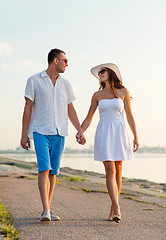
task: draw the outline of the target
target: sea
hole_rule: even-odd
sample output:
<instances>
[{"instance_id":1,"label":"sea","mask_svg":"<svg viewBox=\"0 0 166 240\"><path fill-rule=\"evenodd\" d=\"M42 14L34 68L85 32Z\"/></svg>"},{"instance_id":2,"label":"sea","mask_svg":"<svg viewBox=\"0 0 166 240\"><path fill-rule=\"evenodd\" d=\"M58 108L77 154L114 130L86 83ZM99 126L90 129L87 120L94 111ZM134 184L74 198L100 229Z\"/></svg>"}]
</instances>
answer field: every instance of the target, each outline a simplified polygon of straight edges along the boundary
<instances>
[{"instance_id":1,"label":"sea","mask_svg":"<svg viewBox=\"0 0 166 240\"><path fill-rule=\"evenodd\" d=\"M164 153L135 153L135 159L133 160L128 160L123 162L123 170L122 175L123 177L130 178L146 180L158 183L166 183L166 154ZM96 161L94 161L93 157L93 153L63 153L61 163L61 167L68 167L74 169L84 170L91 171L99 173L105 173L103 163ZM28 162L36 162L36 157L34 153L30 153L26 154L22 153L2 153L4 154L0 154L1 157L4 157L17 160L20 160Z\"/></svg>"}]
</instances>

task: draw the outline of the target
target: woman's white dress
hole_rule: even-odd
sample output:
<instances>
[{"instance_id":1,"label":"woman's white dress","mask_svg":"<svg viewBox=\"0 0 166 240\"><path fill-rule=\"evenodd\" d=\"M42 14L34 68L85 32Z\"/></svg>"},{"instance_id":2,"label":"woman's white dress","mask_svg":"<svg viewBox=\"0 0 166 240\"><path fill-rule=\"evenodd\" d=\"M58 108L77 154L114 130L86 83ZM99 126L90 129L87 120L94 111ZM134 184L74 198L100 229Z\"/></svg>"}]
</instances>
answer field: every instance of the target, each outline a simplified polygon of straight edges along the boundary
<instances>
[{"instance_id":1,"label":"woman's white dress","mask_svg":"<svg viewBox=\"0 0 166 240\"><path fill-rule=\"evenodd\" d=\"M99 109L100 120L97 127L96 131L94 147L94 159L98 161L114 161L129 160L134 158L132 146L129 136L127 131L125 118L124 103L122 99L120 98L115 98L113 99L104 99L100 100L98 105Z\"/></svg>"}]
</instances>

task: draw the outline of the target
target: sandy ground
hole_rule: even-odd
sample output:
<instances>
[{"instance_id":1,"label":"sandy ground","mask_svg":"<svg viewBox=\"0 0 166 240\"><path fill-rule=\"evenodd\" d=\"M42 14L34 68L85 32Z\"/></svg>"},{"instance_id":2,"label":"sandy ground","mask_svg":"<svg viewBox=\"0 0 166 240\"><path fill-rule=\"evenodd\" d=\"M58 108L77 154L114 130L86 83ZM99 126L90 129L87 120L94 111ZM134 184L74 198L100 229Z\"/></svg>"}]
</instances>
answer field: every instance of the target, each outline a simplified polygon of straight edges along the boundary
<instances>
[{"instance_id":1,"label":"sandy ground","mask_svg":"<svg viewBox=\"0 0 166 240\"><path fill-rule=\"evenodd\" d=\"M60 177L58 179L52 202L52 210L61 217L61 221L44 224L39 221L42 207L37 185L37 179L30 179L28 178L36 176L36 168L19 173L16 169L12 170L15 165L7 165L12 168L8 172L2 167L8 163L6 159L0 160L0 178L1 196L2 200L13 215L14 223L14 227L20 231L20 239L30 240L33 239L70 239L74 240L89 239L91 240L96 239L123 239L127 240L142 239L149 239L153 240L160 239L166 240L166 188L165 184L156 184L141 180L123 179L123 185L122 192L120 196L120 203L122 215L122 221L118 224L114 222L106 221L109 213L110 201L108 193L103 193L106 191L104 175L64 168L61 171ZM87 180L78 182L69 181L66 176L77 175ZM91 193L86 191L91 189Z\"/></svg>"}]
</instances>

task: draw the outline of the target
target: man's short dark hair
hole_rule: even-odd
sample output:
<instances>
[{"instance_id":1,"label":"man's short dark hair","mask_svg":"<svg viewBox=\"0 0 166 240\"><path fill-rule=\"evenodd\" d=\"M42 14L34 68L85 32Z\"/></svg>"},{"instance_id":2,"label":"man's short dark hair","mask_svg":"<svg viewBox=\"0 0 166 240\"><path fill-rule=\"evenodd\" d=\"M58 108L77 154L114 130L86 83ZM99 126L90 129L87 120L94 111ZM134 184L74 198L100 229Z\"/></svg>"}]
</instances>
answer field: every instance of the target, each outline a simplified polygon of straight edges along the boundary
<instances>
[{"instance_id":1,"label":"man's short dark hair","mask_svg":"<svg viewBox=\"0 0 166 240\"><path fill-rule=\"evenodd\" d=\"M58 57L60 53L64 53L65 55L65 52L59 49L52 49L48 54L48 64L51 64L52 63L54 59Z\"/></svg>"}]
</instances>

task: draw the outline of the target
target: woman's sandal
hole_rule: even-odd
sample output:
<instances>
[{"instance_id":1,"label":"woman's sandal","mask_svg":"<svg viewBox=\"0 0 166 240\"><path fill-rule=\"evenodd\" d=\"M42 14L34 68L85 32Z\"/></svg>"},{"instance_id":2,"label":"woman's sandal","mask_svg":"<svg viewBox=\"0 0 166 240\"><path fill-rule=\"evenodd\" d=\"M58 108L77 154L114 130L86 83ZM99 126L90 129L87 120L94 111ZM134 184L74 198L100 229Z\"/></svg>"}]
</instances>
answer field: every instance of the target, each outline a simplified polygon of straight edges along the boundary
<instances>
[{"instance_id":1,"label":"woman's sandal","mask_svg":"<svg viewBox=\"0 0 166 240\"><path fill-rule=\"evenodd\" d=\"M113 217L110 217L110 215L107 219L107 221L113 221Z\"/></svg>"},{"instance_id":2,"label":"woman's sandal","mask_svg":"<svg viewBox=\"0 0 166 240\"><path fill-rule=\"evenodd\" d=\"M121 219L121 215L114 215L113 217L113 221L114 221L118 223L119 223Z\"/></svg>"}]
</instances>

